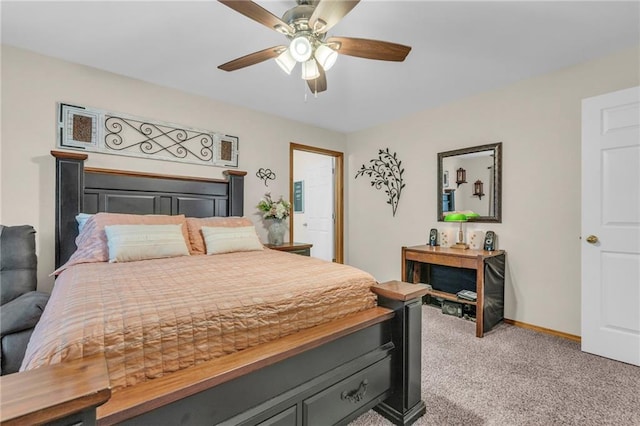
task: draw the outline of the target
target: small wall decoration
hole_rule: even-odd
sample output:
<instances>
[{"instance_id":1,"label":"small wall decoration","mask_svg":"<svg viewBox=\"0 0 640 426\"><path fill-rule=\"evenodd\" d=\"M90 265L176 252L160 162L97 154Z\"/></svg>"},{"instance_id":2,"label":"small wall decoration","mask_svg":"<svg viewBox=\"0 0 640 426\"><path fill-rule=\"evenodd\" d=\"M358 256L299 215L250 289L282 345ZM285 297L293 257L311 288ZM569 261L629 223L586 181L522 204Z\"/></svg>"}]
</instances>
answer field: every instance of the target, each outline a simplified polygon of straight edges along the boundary
<instances>
[{"instance_id":1,"label":"small wall decoration","mask_svg":"<svg viewBox=\"0 0 640 426\"><path fill-rule=\"evenodd\" d=\"M483 191L483 183L482 181L478 179L474 184L474 189L473 196L478 196L481 201L482 197L483 196L485 195Z\"/></svg>"},{"instance_id":2,"label":"small wall decoration","mask_svg":"<svg viewBox=\"0 0 640 426\"><path fill-rule=\"evenodd\" d=\"M293 188L293 207L294 213L304 213L304 181L295 181Z\"/></svg>"},{"instance_id":3,"label":"small wall decoration","mask_svg":"<svg viewBox=\"0 0 640 426\"><path fill-rule=\"evenodd\" d=\"M456 172L456 183L458 187L463 183L467 183L466 178L466 170L462 168L458 168Z\"/></svg>"},{"instance_id":4,"label":"small wall decoration","mask_svg":"<svg viewBox=\"0 0 640 426\"><path fill-rule=\"evenodd\" d=\"M239 140L236 136L217 134L214 142L216 145L214 152L218 154L215 160L215 165L229 167L238 167L238 150Z\"/></svg>"},{"instance_id":5,"label":"small wall decoration","mask_svg":"<svg viewBox=\"0 0 640 426\"><path fill-rule=\"evenodd\" d=\"M276 174L272 171L269 169L261 168L256 172L256 176L260 179L264 181L265 186L268 186L267 182L269 181L267 180L275 180L276 178Z\"/></svg>"},{"instance_id":6,"label":"small wall decoration","mask_svg":"<svg viewBox=\"0 0 640 426\"><path fill-rule=\"evenodd\" d=\"M92 148L96 147L98 142L98 126L99 114L94 112L64 104L60 104L59 121L59 126L65 126L60 128L60 142L61 146L72 148L76 148L92 150Z\"/></svg>"},{"instance_id":7,"label":"small wall decoration","mask_svg":"<svg viewBox=\"0 0 640 426\"><path fill-rule=\"evenodd\" d=\"M355 178L366 175L372 178L371 185L378 189L385 187L385 193L388 197L387 203L392 206L393 217L395 216L402 189L405 187L402 177L404 170L401 166L402 161L398 160L396 151L392 155L388 148L384 150L380 149L378 153L378 157L369 161L370 165L368 168L363 164L355 176Z\"/></svg>"},{"instance_id":8,"label":"small wall decoration","mask_svg":"<svg viewBox=\"0 0 640 426\"><path fill-rule=\"evenodd\" d=\"M239 138L218 132L203 130L92 108L59 103L58 146L62 148L77 149L112 154L226 167L238 167Z\"/></svg>"}]
</instances>

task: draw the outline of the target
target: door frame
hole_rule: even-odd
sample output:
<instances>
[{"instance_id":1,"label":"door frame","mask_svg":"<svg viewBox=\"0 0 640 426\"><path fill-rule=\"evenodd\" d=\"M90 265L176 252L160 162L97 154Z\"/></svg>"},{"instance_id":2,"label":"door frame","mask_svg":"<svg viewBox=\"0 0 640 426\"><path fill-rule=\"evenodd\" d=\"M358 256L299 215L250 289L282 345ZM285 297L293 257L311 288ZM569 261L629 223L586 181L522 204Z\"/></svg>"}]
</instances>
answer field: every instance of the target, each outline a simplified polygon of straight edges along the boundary
<instances>
[{"instance_id":1,"label":"door frame","mask_svg":"<svg viewBox=\"0 0 640 426\"><path fill-rule=\"evenodd\" d=\"M344 153L342 152L290 142L290 160L289 175L290 179L289 186L289 199L293 201L294 163L294 151L301 151L329 156L334 158L335 163L334 184L334 206L335 212L334 235L334 255L336 263L344 263L344 245L343 241L344 229L344 180L343 176L344 162ZM294 242L293 228L294 215L290 214L290 243Z\"/></svg>"}]
</instances>

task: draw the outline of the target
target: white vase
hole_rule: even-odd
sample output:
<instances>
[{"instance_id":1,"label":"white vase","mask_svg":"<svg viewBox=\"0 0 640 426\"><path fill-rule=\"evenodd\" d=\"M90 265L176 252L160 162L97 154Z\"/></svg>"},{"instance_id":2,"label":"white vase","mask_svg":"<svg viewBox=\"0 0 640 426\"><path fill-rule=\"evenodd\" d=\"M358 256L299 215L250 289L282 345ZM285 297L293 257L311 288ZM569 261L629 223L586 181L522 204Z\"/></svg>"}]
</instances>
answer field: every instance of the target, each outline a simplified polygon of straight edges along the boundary
<instances>
[{"instance_id":1,"label":"white vase","mask_svg":"<svg viewBox=\"0 0 640 426\"><path fill-rule=\"evenodd\" d=\"M286 231L286 226L283 219L279 219L273 218L275 219L271 219L271 223L268 228L268 240L269 244L278 246L283 244L284 235Z\"/></svg>"}]
</instances>

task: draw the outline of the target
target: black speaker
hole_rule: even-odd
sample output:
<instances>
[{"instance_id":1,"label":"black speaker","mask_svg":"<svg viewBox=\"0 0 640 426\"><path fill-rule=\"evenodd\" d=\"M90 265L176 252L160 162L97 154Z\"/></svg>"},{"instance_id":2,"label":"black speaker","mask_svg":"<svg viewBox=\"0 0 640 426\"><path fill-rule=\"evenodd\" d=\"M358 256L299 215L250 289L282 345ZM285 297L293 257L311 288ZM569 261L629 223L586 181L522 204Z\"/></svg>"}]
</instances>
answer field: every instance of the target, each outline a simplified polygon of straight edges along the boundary
<instances>
[{"instance_id":1,"label":"black speaker","mask_svg":"<svg viewBox=\"0 0 640 426\"><path fill-rule=\"evenodd\" d=\"M460 303L444 300L443 299L441 308L443 314L450 315L458 317L463 317L463 305Z\"/></svg>"},{"instance_id":2,"label":"black speaker","mask_svg":"<svg viewBox=\"0 0 640 426\"><path fill-rule=\"evenodd\" d=\"M429 238L428 245L431 246L437 246L438 244L437 245L438 230L436 229L431 229L429 234Z\"/></svg>"},{"instance_id":3,"label":"black speaker","mask_svg":"<svg viewBox=\"0 0 640 426\"><path fill-rule=\"evenodd\" d=\"M492 231L487 231L485 235L484 244L484 250L489 251L494 251L496 246L495 242L496 236L494 232Z\"/></svg>"}]
</instances>

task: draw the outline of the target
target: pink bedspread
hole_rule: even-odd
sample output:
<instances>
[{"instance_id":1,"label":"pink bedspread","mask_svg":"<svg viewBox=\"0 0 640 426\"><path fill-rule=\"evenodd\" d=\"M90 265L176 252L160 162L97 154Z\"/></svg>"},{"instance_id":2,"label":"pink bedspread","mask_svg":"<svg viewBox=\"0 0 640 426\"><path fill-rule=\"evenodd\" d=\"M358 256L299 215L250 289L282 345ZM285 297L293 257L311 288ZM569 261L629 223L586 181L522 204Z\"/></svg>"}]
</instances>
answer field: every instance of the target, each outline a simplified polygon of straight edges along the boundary
<instances>
[{"instance_id":1,"label":"pink bedspread","mask_svg":"<svg viewBox=\"0 0 640 426\"><path fill-rule=\"evenodd\" d=\"M65 271L58 277L49 303L31 338L21 370L79 358L101 352L105 352L112 389L122 388L262 343L375 306L375 295L368 289L376 282L371 275L352 267L272 250L266 250L207 256L203 255L123 263L93 263L76 265Z\"/></svg>"}]
</instances>

